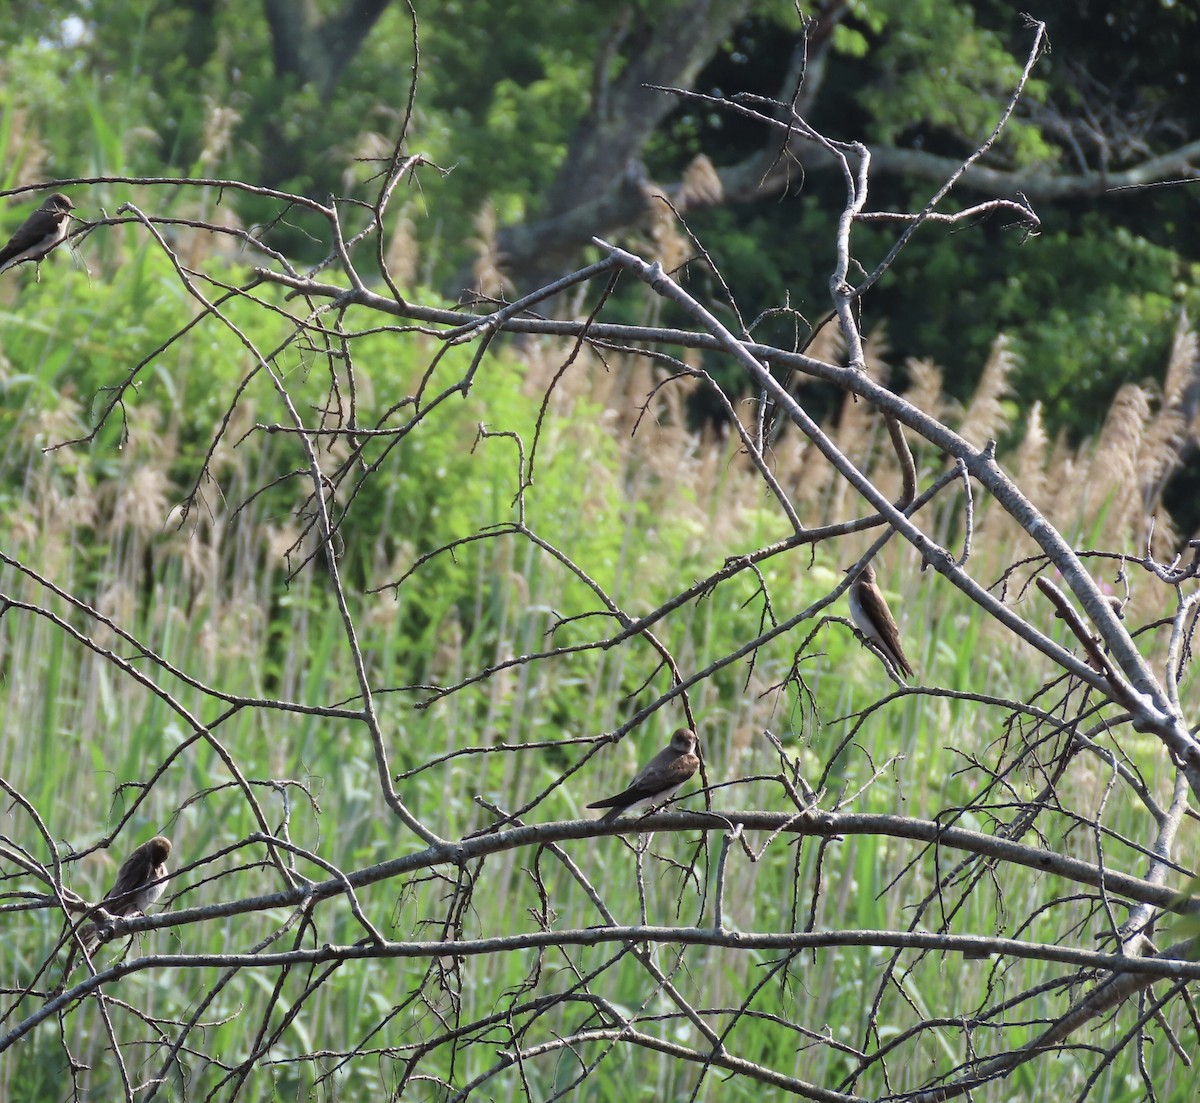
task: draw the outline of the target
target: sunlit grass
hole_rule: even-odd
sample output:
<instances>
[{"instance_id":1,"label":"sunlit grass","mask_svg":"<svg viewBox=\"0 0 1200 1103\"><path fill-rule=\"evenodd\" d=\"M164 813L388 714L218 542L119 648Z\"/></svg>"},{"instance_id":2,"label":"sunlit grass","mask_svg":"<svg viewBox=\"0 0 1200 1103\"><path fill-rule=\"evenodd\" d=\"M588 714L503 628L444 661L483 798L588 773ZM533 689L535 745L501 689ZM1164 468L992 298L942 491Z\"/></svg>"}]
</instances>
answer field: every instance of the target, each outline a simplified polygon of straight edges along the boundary
<instances>
[{"instance_id":1,"label":"sunlit grass","mask_svg":"<svg viewBox=\"0 0 1200 1103\"><path fill-rule=\"evenodd\" d=\"M317 705L354 704L360 691L321 561L295 569L312 542L285 557L308 486L298 479L252 500L255 491L298 464L293 442L247 429L283 417L266 378L257 379L185 526L176 511L247 361L220 327L205 328L126 398L130 441L118 449L115 423L92 445L44 454L42 446L86 430L94 403L178 318L157 315L151 288L171 286L153 259L144 258L110 290L62 276L82 302L53 338L64 291L28 286L20 327L6 333L3 551L107 616L172 665L221 693ZM511 668L423 708L433 684L448 685L509 658L616 630L556 620L599 609L595 595L561 565L511 534L464 547L423 566L397 591L368 592L397 578L424 552L514 518L515 452L500 438L471 449L480 421L530 440L549 349L489 359L474 390L412 433L355 503L343 532L341 564L394 775L467 747L558 741L562 748L450 758L399 783L402 800L437 833L455 839L492 821L475 796L512 809L551 789L526 820L577 818L588 801L619 787L683 718L670 706L557 789L552 783L585 752L565 740L608 732L670 685L645 641ZM92 845L138 803L112 850L70 864L68 884L94 901L105 892L124 853L155 831L170 834L180 866L202 863L170 884L166 907L264 893L278 885L254 846L205 862L259 828L215 749L199 738L143 797L140 786L194 730L154 693L43 616L10 606L0 621L0 772L40 813L65 854ZM649 389L645 368L628 364L621 393L598 364L582 363L556 391L526 503L531 527L575 558L626 611L639 616L726 560L785 534L743 457L685 427L679 386L631 438L627 404ZM895 687L844 625L828 624L797 657L806 624L691 691L711 783L780 772L763 728L777 735L812 784L828 770L823 804L859 794L845 809L944 819L986 831L995 822L965 807L984 780L966 756L992 761L1005 716L998 708L929 697L902 696L874 713L834 759L858 712ZM143 657L127 640L10 566L0 567L0 592L57 616L161 687L236 758L272 827L342 868L356 868L419 848L383 807L368 733L353 722L274 709L240 709L217 724L228 705ZM907 927L913 908L958 856L926 857L896 882L915 845L861 836L832 841L778 839L756 863L735 849L729 863L726 924L744 930ZM849 948L802 956L758 991L750 1007L771 1016L802 1002L840 1044L862 1050L889 1039L911 1007L978 1006L997 983L1017 990L1043 977L1037 964L906 959L871 1020L887 954ZM894 543L880 572L924 684L1030 700L1049 671ZM257 1081L286 1096L307 1092L327 1063L288 1059L353 1046L419 986L437 1004L423 960L342 966L277 1040ZM654 627L687 675L728 653L769 623L755 580L742 574ZM658 836L644 861L649 923L711 924L716 833L705 851L689 836ZM463 923L466 936L537 929L542 905L523 853L488 860ZM731 1040L741 1054L803 1079L831 1086L850 1059L765 1018L740 1022ZM690 1001L735 1009L773 964L761 954L694 947L671 978ZM782 621L826 592L866 544L860 539L763 563L775 618ZM276 978L243 970L205 1011L205 1050L233 1063L246 1057ZM588 1098L675 1098L691 1090L695 1070L642 1050L615 1049L588 1083ZM438 938L445 884L374 885L359 896L373 922L393 939ZM387 1088L408 1047L445 1029L420 1001L381 1028L368 1047L397 1053L354 1062L338 1082L347 1098ZM1018 870L987 878L949 925L957 933L1009 932L1036 907L1044 887ZM524 952L466 961L447 977L465 1020L495 1012L536 964ZM64 1051L45 1028L3 1062L0 1096L36 1100L63 1096ZM288 917L272 914L157 931L136 952L215 952L252 945ZM1059 785L1060 801L1096 813L1119 835L1142 838L1141 814L1090 759L1081 759ZM638 921L635 854L615 838L568 848L603 888L621 923ZM410 392L430 353L420 343L371 337L358 352L377 404ZM216 978L206 970L141 973L116 987L164 1015L185 1019ZM60 932L45 911L5 916L6 984L27 983ZM62 1035L98 1099L119 1093L92 1003L66 1016ZM650 998L664 1035L699 1045L696 1032L630 960L604 981L604 997L633 1007ZM796 486L811 525L835 518L840 497L804 482L812 460L786 435L773 451L781 483ZM556 924L587 927L602 920L561 866L543 853L538 872L552 882ZM894 1091L923 1083L930 1067L967 1059L962 1036L949 1026L928 1033ZM154 1075L166 1052L137 1018L114 1009L113 1023L139 1076ZM523 1071L547 1095L603 1052L600 1042L533 1063ZM1016 554L987 537L995 507L977 502L976 572L988 584ZM717 789L713 807L786 808L780 787L764 780ZM320 909L305 943L354 941L363 934L343 900ZM328 384L301 356L279 365L303 410L317 408ZM500 1027L490 1044L459 1050L453 1067L456 1086L483 1072L507 1042ZM8 803L2 831L45 861L50 856L29 817ZM1048 816L1049 842L1094 858L1092 837ZM539 994L578 983L562 954L544 955ZM870 418L838 439L852 454L880 455ZM544 1020L565 1033L591 1021L588 1007L566 1001ZM271 1021L279 1024L312 975L289 975ZM211 1089L222 1074L198 1059L187 1062L194 1097ZM136 302L137 326L97 337L109 301L111 318ZM1029 939L1061 937L1062 911L1018 931ZM758 1097L761 1089L710 1075L726 1099ZM1139 857L1111 839L1105 859L1138 873ZM1123 742L1123 749L1153 773L1157 746ZM485 1085L490 1098L518 1088L512 1068ZM603 961L615 946L571 954L576 965ZM783 683L795 660L812 700ZM1011 784L1028 797L1042 780L1022 771ZM1037 1066L1020 1080L1068 1083ZM1134 540L1136 532L1104 532L1106 546ZM450 1076L449 1046L428 1064ZM1139 584L1131 616L1151 605ZM698 852L695 882L678 869ZM668 969L675 953L661 946L651 952Z\"/></svg>"}]
</instances>

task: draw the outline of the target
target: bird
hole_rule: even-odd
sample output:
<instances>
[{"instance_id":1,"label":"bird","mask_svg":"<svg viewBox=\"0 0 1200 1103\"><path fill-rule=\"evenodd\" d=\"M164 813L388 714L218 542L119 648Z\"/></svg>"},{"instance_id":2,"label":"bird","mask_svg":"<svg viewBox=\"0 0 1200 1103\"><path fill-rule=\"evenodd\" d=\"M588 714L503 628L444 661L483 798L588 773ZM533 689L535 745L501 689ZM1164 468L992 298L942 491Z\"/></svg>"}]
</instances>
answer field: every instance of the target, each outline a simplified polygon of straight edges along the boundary
<instances>
[{"instance_id":1,"label":"bird","mask_svg":"<svg viewBox=\"0 0 1200 1103\"><path fill-rule=\"evenodd\" d=\"M664 803L689 779L695 774L699 766L699 758L696 752L698 741L696 733L690 729L680 728L674 733L668 746L653 757L635 777L629 786L618 794L587 805L591 809L605 808L609 809L599 822L608 822L624 814L629 814Z\"/></svg>"},{"instance_id":2,"label":"bird","mask_svg":"<svg viewBox=\"0 0 1200 1103\"><path fill-rule=\"evenodd\" d=\"M156 836L133 850L120 867L114 885L97 907L113 917L127 917L143 912L160 898L164 890L167 873L166 861L173 849L170 840L163 836ZM99 934L95 923L88 921L77 930L77 940L73 940L58 984L50 992L50 998L58 996L64 989L75 962L75 958L81 944L89 956L99 946Z\"/></svg>"},{"instance_id":3,"label":"bird","mask_svg":"<svg viewBox=\"0 0 1200 1103\"><path fill-rule=\"evenodd\" d=\"M173 849L170 840L163 836L156 836L133 850L119 869L114 885L100 903L100 907L114 917L127 917L143 912L160 898L165 889L166 861ZM80 929L79 938L90 954L98 944L99 939L95 924L89 923Z\"/></svg>"},{"instance_id":4,"label":"bird","mask_svg":"<svg viewBox=\"0 0 1200 1103\"><path fill-rule=\"evenodd\" d=\"M70 220L69 212L73 209L73 203L66 195L57 192L52 194L23 222L0 252L0 273L20 263L32 260L38 263L40 276L40 260L66 239Z\"/></svg>"},{"instance_id":5,"label":"bird","mask_svg":"<svg viewBox=\"0 0 1200 1103\"><path fill-rule=\"evenodd\" d=\"M874 568L869 562L862 569L849 589L848 598L852 618L863 635L877 648L893 671L911 678L914 672L903 650L896 622L878 585Z\"/></svg>"}]
</instances>

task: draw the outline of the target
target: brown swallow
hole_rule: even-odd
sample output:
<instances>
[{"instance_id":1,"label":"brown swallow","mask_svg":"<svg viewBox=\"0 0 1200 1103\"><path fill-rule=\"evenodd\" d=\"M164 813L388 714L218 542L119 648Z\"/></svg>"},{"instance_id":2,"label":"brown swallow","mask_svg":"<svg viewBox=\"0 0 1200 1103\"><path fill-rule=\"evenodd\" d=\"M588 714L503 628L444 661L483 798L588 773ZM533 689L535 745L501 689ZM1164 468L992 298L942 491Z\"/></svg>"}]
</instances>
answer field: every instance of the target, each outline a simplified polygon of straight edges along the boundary
<instances>
[{"instance_id":1,"label":"brown swallow","mask_svg":"<svg viewBox=\"0 0 1200 1103\"><path fill-rule=\"evenodd\" d=\"M32 260L38 262L66 239L70 221L69 213L73 208L73 202L63 193L52 193L20 226L0 252L0 273L17 264Z\"/></svg>"},{"instance_id":2,"label":"brown swallow","mask_svg":"<svg viewBox=\"0 0 1200 1103\"><path fill-rule=\"evenodd\" d=\"M100 903L100 907L114 917L126 917L142 913L160 898L165 888L164 878L167 874L166 861L173 849L170 840L162 836L157 836L136 848L120 867L113 887ZM99 943L95 925L90 923L80 929L79 937L90 954Z\"/></svg>"},{"instance_id":3,"label":"brown swallow","mask_svg":"<svg viewBox=\"0 0 1200 1103\"><path fill-rule=\"evenodd\" d=\"M848 598L852 618L864 636L875 645L893 671L911 678L914 672L903 650L896 622L877 583L873 566L869 562L861 571L849 589Z\"/></svg>"},{"instance_id":4,"label":"brown swallow","mask_svg":"<svg viewBox=\"0 0 1200 1103\"><path fill-rule=\"evenodd\" d=\"M699 766L699 757L695 754L698 740L694 731L682 728L675 732L668 746L653 757L637 775L626 789L615 795L590 804L587 808L605 808L610 809L598 822L607 822L624 814L629 814L664 803L689 779L695 774Z\"/></svg>"},{"instance_id":5,"label":"brown swallow","mask_svg":"<svg viewBox=\"0 0 1200 1103\"><path fill-rule=\"evenodd\" d=\"M120 867L114 885L98 906L113 917L127 917L143 912L160 898L164 890L167 873L166 861L173 849L170 840L162 836L157 836L135 848ZM81 943L89 955L94 952L100 941L96 925L88 921L77 930L78 940L71 939L70 949L59 983L49 994L52 998L61 993L65 987Z\"/></svg>"}]
</instances>

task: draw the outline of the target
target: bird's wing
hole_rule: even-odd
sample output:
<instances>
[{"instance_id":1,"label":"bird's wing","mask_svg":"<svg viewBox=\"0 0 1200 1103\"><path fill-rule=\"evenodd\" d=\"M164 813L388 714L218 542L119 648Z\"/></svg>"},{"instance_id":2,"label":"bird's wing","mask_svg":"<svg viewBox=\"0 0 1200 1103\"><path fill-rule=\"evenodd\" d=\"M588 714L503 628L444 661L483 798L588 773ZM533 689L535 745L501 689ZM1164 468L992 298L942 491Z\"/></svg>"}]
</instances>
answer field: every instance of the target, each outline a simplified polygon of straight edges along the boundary
<instances>
[{"instance_id":1,"label":"bird's wing","mask_svg":"<svg viewBox=\"0 0 1200 1103\"><path fill-rule=\"evenodd\" d=\"M132 895L145 886L151 878L152 868L152 859L149 845L144 844L134 851L120 868L115 884L102 902L110 913L117 914L122 907L130 905Z\"/></svg>"},{"instance_id":2,"label":"bird's wing","mask_svg":"<svg viewBox=\"0 0 1200 1103\"><path fill-rule=\"evenodd\" d=\"M21 254L54 233L58 225L58 219L49 212L39 210L34 212L18 229L5 247L0 252L0 265Z\"/></svg>"},{"instance_id":3,"label":"bird's wing","mask_svg":"<svg viewBox=\"0 0 1200 1103\"><path fill-rule=\"evenodd\" d=\"M880 641L899 670L910 678L913 674L913 670L904 653L897 625L879 589L872 586L860 586L858 590L858 598L866 616L879 632Z\"/></svg>"},{"instance_id":4,"label":"bird's wing","mask_svg":"<svg viewBox=\"0 0 1200 1103\"><path fill-rule=\"evenodd\" d=\"M661 752L637 775L626 789L616 795L587 805L592 808L622 807L680 786L692 776L698 767L698 758L693 754L679 754L669 748Z\"/></svg>"}]
</instances>

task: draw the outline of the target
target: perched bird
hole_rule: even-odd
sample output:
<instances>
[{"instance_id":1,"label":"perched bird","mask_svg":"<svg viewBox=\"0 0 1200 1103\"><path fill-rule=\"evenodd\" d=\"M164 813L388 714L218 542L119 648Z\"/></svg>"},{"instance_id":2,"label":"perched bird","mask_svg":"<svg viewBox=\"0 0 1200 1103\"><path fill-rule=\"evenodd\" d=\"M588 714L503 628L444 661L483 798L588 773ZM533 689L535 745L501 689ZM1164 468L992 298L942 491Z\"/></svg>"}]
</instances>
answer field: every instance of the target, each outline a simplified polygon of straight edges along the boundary
<instances>
[{"instance_id":1,"label":"perched bird","mask_svg":"<svg viewBox=\"0 0 1200 1103\"><path fill-rule=\"evenodd\" d=\"M71 200L63 193L52 193L21 225L0 252L0 273L20 263L31 260L39 263L40 275L40 260L66 239L70 221L69 212L74 208Z\"/></svg>"},{"instance_id":2,"label":"perched bird","mask_svg":"<svg viewBox=\"0 0 1200 1103\"><path fill-rule=\"evenodd\" d=\"M860 572L847 593L852 618L864 636L876 646L888 664L898 674L911 678L914 672L903 650L896 622L877 583L873 566L869 562Z\"/></svg>"},{"instance_id":3,"label":"perched bird","mask_svg":"<svg viewBox=\"0 0 1200 1103\"><path fill-rule=\"evenodd\" d=\"M173 849L170 840L162 836L157 836L136 848L120 867L113 887L100 903L100 907L114 917L126 917L143 912L160 898L165 889L166 861ZM99 942L95 925L90 923L80 929L79 937L90 954Z\"/></svg>"},{"instance_id":4,"label":"perched bird","mask_svg":"<svg viewBox=\"0 0 1200 1103\"><path fill-rule=\"evenodd\" d=\"M114 917L127 917L143 912L160 898L165 888L166 862L173 848L170 840L162 836L157 836L135 848L120 867L114 885L98 906ZM61 993L65 987L81 943L90 956L100 942L95 923L89 922L78 928L78 941L71 939L70 949L59 983L49 994L54 997Z\"/></svg>"},{"instance_id":5,"label":"perched bird","mask_svg":"<svg viewBox=\"0 0 1200 1103\"><path fill-rule=\"evenodd\" d=\"M635 777L630 785L620 793L588 805L589 808L605 808L610 809L598 822L608 822L624 814L630 814L665 802L690 778L695 774L699 766L699 757L695 754L698 740L694 731L682 728L675 732L668 746L653 757Z\"/></svg>"}]
</instances>

